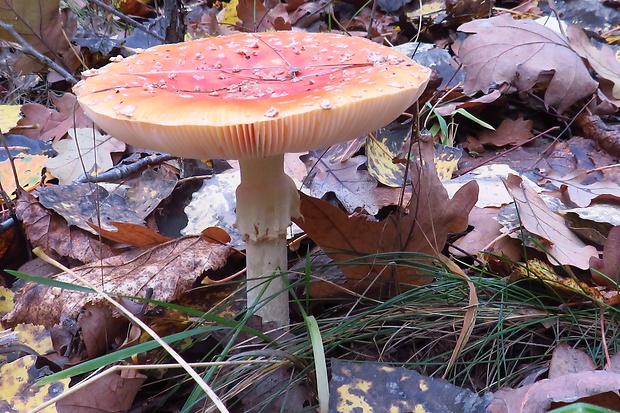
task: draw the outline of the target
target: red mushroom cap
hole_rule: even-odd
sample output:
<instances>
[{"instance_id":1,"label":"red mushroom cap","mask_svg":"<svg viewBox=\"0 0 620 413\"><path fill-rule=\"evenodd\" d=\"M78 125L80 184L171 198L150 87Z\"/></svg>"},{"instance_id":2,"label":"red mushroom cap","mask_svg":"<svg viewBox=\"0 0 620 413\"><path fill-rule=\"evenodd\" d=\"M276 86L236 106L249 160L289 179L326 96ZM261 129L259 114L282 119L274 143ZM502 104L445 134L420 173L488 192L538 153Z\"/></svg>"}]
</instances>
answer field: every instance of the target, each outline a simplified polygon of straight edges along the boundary
<instances>
[{"instance_id":1,"label":"red mushroom cap","mask_svg":"<svg viewBox=\"0 0 620 413\"><path fill-rule=\"evenodd\" d=\"M131 144L183 157L200 158L248 159L313 149L352 139L384 126L413 104L422 92L430 76L430 70L419 65L401 53L365 39L338 35L297 32L271 32L223 36L170 45L157 46L89 73L74 88L80 103L89 116L107 132Z\"/></svg>"}]
</instances>

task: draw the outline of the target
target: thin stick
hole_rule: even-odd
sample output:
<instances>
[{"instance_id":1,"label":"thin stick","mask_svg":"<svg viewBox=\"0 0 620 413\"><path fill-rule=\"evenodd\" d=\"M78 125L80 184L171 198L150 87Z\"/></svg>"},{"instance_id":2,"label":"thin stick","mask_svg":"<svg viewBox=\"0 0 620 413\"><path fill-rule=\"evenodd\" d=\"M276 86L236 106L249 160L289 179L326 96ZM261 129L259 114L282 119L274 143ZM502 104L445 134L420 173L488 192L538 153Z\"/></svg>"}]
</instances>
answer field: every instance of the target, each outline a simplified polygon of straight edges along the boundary
<instances>
[{"instance_id":1,"label":"thin stick","mask_svg":"<svg viewBox=\"0 0 620 413\"><path fill-rule=\"evenodd\" d=\"M22 52L31 56L44 65L55 71L65 78L65 80L73 84L77 83L77 79L70 73L51 59L37 50L20 35L12 25L0 21L0 28L8 32L12 36L13 36L22 49Z\"/></svg>"},{"instance_id":2,"label":"thin stick","mask_svg":"<svg viewBox=\"0 0 620 413\"><path fill-rule=\"evenodd\" d=\"M166 39L158 34L149 30L147 27L133 19L118 11L112 7L98 0L86 0L90 3L102 8L108 12L123 20L138 29L153 37L161 42L166 43Z\"/></svg>"},{"instance_id":3,"label":"thin stick","mask_svg":"<svg viewBox=\"0 0 620 413\"><path fill-rule=\"evenodd\" d=\"M180 365L196 382L205 392L218 408L221 413L229 413L226 407L217 395L195 370L169 345L165 342L147 325L143 321L136 317L128 310L116 301L111 298L108 294L73 271L45 254L41 248L37 247L33 251L36 255L44 261L60 269L73 277L84 285L94 290L126 316L133 322L137 324L165 349ZM48 405L42 405L28 412L29 413L34 413L39 411Z\"/></svg>"}]
</instances>

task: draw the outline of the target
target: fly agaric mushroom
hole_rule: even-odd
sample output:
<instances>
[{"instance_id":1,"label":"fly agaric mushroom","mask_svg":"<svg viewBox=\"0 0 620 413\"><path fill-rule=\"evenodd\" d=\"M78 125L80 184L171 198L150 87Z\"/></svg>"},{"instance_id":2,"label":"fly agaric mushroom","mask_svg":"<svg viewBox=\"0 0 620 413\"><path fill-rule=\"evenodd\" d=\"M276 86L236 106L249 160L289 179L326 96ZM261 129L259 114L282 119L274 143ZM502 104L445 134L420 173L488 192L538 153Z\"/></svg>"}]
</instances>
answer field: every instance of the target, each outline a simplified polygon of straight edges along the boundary
<instances>
[{"instance_id":1,"label":"fly agaric mushroom","mask_svg":"<svg viewBox=\"0 0 620 413\"><path fill-rule=\"evenodd\" d=\"M183 157L202 159L239 159L241 182L237 190L237 226L247 244L247 288L248 308L258 303L260 296L271 299L255 312L266 322L273 321L281 326L288 323L288 296L282 276L272 277L275 273L287 270L286 231L293 217L300 217L299 196L294 183L283 171L283 153L306 151L350 140L388 124L416 101L428 82L430 71L398 52L365 39L338 35L297 32L270 32L266 33L238 34L154 47L127 58L117 60L100 69L86 72L74 90L83 109L106 132L130 144ZM272 279L265 289L262 285L266 279Z\"/></svg>"}]
</instances>

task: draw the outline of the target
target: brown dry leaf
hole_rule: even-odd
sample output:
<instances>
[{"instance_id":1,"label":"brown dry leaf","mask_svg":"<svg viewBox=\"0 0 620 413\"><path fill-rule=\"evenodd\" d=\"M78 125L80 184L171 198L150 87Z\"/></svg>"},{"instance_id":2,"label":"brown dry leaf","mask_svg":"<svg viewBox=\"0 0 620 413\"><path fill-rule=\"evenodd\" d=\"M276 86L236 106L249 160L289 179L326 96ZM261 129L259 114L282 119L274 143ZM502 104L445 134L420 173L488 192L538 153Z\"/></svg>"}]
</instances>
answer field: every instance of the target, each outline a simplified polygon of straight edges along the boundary
<instances>
[{"instance_id":1,"label":"brown dry leaf","mask_svg":"<svg viewBox=\"0 0 620 413\"><path fill-rule=\"evenodd\" d=\"M517 261L521 258L522 248L518 240L508 237L501 237L501 230L502 226L496 219L501 208L488 207L482 208L474 207L469 216L469 225L475 228L463 237L454 242L454 246L460 248L460 250L450 248L450 252L454 255L463 257L468 255L471 256L493 254L499 256L508 258L508 260Z\"/></svg>"},{"instance_id":2,"label":"brown dry leaf","mask_svg":"<svg viewBox=\"0 0 620 413\"><path fill-rule=\"evenodd\" d=\"M274 30L293 30L288 20L289 16L285 4L279 3L267 10L262 0L240 0L237 9L237 13L238 17L243 23L242 27L251 32L260 32Z\"/></svg>"},{"instance_id":3,"label":"brown dry leaf","mask_svg":"<svg viewBox=\"0 0 620 413\"><path fill-rule=\"evenodd\" d=\"M518 209L519 217L524 228L531 233L541 238L546 253L551 263L555 265L571 265L581 269L588 269L590 257L599 255L596 248L585 244L570 230L566 227L564 218L550 210L540 196L531 188L523 185L522 179L518 176L510 174L504 182Z\"/></svg>"},{"instance_id":4,"label":"brown dry leaf","mask_svg":"<svg viewBox=\"0 0 620 413\"><path fill-rule=\"evenodd\" d=\"M98 227L94 224L90 224L91 228L98 232L104 238L120 243L122 243L138 247L146 247L160 244L172 240L172 238L162 235L145 226L131 223L119 222L112 221L110 224L117 228L117 231L108 231Z\"/></svg>"},{"instance_id":5,"label":"brown dry leaf","mask_svg":"<svg viewBox=\"0 0 620 413\"><path fill-rule=\"evenodd\" d=\"M592 359L589 355L582 351L574 348L565 343L560 343L553 351L549 367L548 378L553 379L560 377L567 374L578 373L584 371L592 371L596 369L596 367Z\"/></svg>"},{"instance_id":6,"label":"brown dry leaf","mask_svg":"<svg viewBox=\"0 0 620 413\"><path fill-rule=\"evenodd\" d=\"M594 93L599 85L593 80L579 55L572 50L566 40L551 30L531 20L514 20L508 13L492 18L471 21L460 26L458 30L472 34L463 42L458 51L458 55L462 62L466 73L464 92L468 95L480 90L486 93L495 86L506 87L509 93L514 91L525 92L530 91L537 84L547 84L544 100L546 106L558 105L558 112L562 112L578 101Z\"/></svg>"},{"instance_id":7,"label":"brown dry leaf","mask_svg":"<svg viewBox=\"0 0 620 413\"><path fill-rule=\"evenodd\" d=\"M571 25L566 32L571 48L583 58L587 60L591 67L595 70L599 77L613 84L609 98L616 100L620 100L620 63L616 58L613 49L607 45L603 45L600 49L591 44L589 39L583 30L577 26Z\"/></svg>"},{"instance_id":8,"label":"brown dry leaf","mask_svg":"<svg viewBox=\"0 0 620 413\"><path fill-rule=\"evenodd\" d=\"M10 23L22 38L38 51L59 63L68 67L71 72L79 67L79 63L76 57L79 53L78 49L71 45L70 41L77 27L74 19L71 19L67 12L60 12L60 0L38 0L32 1L10 0L4 0L0 9L0 20ZM16 73L28 73L43 69L42 65L35 59L24 55L17 62L14 67ZM0 29L0 39L17 42L8 32Z\"/></svg>"},{"instance_id":9,"label":"brown dry leaf","mask_svg":"<svg viewBox=\"0 0 620 413\"><path fill-rule=\"evenodd\" d=\"M33 247L40 247L49 255L57 259L64 257L70 257L82 262L90 262L115 255L116 251L81 229L74 227L69 227L66 221L53 211L49 211L40 204L35 197L27 192L18 190L18 198L16 204L16 215L22 221L24 230Z\"/></svg>"},{"instance_id":10,"label":"brown dry leaf","mask_svg":"<svg viewBox=\"0 0 620 413\"><path fill-rule=\"evenodd\" d=\"M107 413L126 413L131 407L134 399L143 382L148 377L131 370L122 370L120 374L116 373L106 374L95 381L64 397L56 403L56 410L60 413L92 413L96 412Z\"/></svg>"},{"instance_id":11,"label":"brown dry leaf","mask_svg":"<svg viewBox=\"0 0 620 413\"><path fill-rule=\"evenodd\" d=\"M364 292L368 286L374 284L380 288L394 276L392 269L373 263L373 259L359 259L360 255L390 252L414 252L436 256L441 253L446 241L448 233L463 231L467 226L469 212L473 207L478 197L478 186L474 181L467 183L450 199L438 178L433 164L434 152L432 142L426 140L421 146L423 162L412 164L413 197L404 215L393 214L381 222L368 221L364 216L349 216L338 208L327 202L301 194L301 211L303 218L294 221L334 260L341 263L355 258L360 266L342 265L341 269L348 280L341 287L317 284L311 287L311 295L328 296L340 293L343 288L358 292ZM395 277L405 288L430 282L431 278L425 276L418 271L398 267Z\"/></svg>"},{"instance_id":12,"label":"brown dry leaf","mask_svg":"<svg viewBox=\"0 0 620 413\"><path fill-rule=\"evenodd\" d=\"M582 398L607 392L614 392L620 389L620 374L606 371L584 371L576 373L568 374L552 379L544 379L530 385L526 385L517 389L506 389L500 390L494 394L494 399L488 407L489 411L493 413L546 413L554 402L572 402Z\"/></svg>"},{"instance_id":13,"label":"brown dry leaf","mask_svg":"<svg viewBox=\"0 0 620 413\"><path fill-rule=\"evenodd\" d=\"M190 236L171 241L151 248L139 248L119 255L78 267L72 270L94 285L103 286L108 293L145 297L147 287L153 289L152 299L164 301L174 300L193 285L195 281L204 271L218 269L224 265L231 250L228 246L206 242L199 236ZM106 307L110 305L100 297L73 290L63 290L42 285L29 283L18 293L16 305L13 310L3 318L3 322L11 326L26 321L50 327L58 323L63 316L74 318L88 304ZM66 273L54 275L55 280L71 283L76 283L72 276Z\"/></svg>"},{"instance_id":14,"label":"brown dry leaf","mask_svg":"<svg viewBox=\"0 0 620 413\"><path fill-rule=\"evenodd\" d=\"M499 126L494 130L485 129L478 135L478 139L481 144L499 147L510 145L520 145L525 143L532 139L534 136L531 131L533 126L533 120L524 120L522 117L515 120L509 119L504 119Z\"/></svg>"},{"instance_id":15,"label":"brown dry leaf","mask_svg":"<svg viewBox=\"0 0 620 413\"><path fill-rule=\"evenodd\" d=\"M620 282L620 227L617 226L611 229L604 246L602 259L597 256L591 257L590 262L592 279L599 285L617 289Z\"/></svg>"},{"instance_id":16,"label":"brown dry leaf","mask_svg":"<svg viewBox=\"0 0 620 413\"><path fill-rule=\"evenodd\" d=\"M620 186L616 183L605 179L589 184L583 184L587 177L587 172L582 170L576 170L566 175L559 177L553 173L547 176L551 179L559 186L562 193L567 194L570 201L579 207L587 207L595 200L603 202L609 202L614 203L620 201Z\"/></svg>"},{"instance_id":17,"label":"brown dry leaf","mask_svg":"<svg viewBox=\"0 0 620 413\"><path fill-rule=\"evenodd\" d=\"M20 133L32 139L47 141L53 139L56 141L63 137L72 127L83 128L92 128L93 124L91 120L87 118L80 106L78 105L76 96L70 93L66 93L60 96L52 94L52 100L58 111L49 108L40 104L30 103L23 105L21 111L24 117L18 121L18 126L26 126L39 125L34 129L27 129L11 130L10 133Z\"/></svg>"},{"instance_id":18,"label":"brown dry leaf","mask_svg":"<svg viewBox=\"0 0 620 413\"><path fill-rule=\"evenodd\" d=\"M287 9L290 13L289 20L291 25L294 25L298 28L307 28L323 18L329 13L333 11L333 4L331 0L306 1L304 0L286 0Z\"/></svg>"}]
</instances>

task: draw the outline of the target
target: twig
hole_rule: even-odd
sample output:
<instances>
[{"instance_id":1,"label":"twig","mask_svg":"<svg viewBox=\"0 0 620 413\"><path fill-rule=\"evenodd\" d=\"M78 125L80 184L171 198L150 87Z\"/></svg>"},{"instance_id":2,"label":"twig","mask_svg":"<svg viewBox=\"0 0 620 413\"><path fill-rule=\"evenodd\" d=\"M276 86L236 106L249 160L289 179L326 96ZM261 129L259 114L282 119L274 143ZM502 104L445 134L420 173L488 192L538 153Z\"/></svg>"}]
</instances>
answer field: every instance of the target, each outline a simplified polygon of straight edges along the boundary
<instances>
[{"instance_id":1,"label":"twig","mask_svg":"<svg viewBox=\"0 0 620 413\"><path fill-rule=\"evenodd\" d=\"M147 27L133 19L118 11L112 7L98 0L87 0L88 3L94 4L99 7L100 7L133 26L160 41L165 44L166 42L165 38L158 34L149 30Z\"/></svg>"},{"instance_id":2,"label":"twig","mask_svg":"<svg viewBox=\"0 0 620 413\"><path fill-rule=\"evenodd\" d=\"M527 140L511 148L499 153L487 160L479 164L469 168L463 171L459 171L459 177L469 172L493 161L496 159L501 157L521 147L526 144L535 140L551 132L560 129L556 126L550 128Z\"/></svg>"},{"instance_id":3,"label":"twig","mask_svg":"<svg viewBox=\"0 0 620 413\"><path fill-rule=\"evenodd\" d=\"M8 32L10 35L14 37L21 47L22 52L33 57L38 61L61 75L67 81L74 84L78 81L72 74L52 60L37 50L21 36L13 26L2 21L0 21L0 28Z\"/></svg>"},{"instance_id":4,"label":"twig","mask_svg":"<svg viewBox=\"0 0 620 413\"><path fill-rule=\"evenodd\" d=\"M94 182L112 182L117 181L129 176L147 166L167 161L176 158L169 154L156 154L144 158L130 164L126 164L118 165L108 171L95 175L90 175L82 174L73 182L79 183Z\"/></svg>"}]
</instances>

